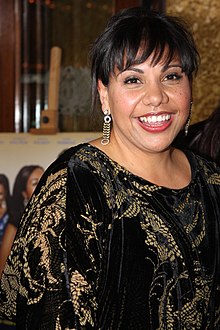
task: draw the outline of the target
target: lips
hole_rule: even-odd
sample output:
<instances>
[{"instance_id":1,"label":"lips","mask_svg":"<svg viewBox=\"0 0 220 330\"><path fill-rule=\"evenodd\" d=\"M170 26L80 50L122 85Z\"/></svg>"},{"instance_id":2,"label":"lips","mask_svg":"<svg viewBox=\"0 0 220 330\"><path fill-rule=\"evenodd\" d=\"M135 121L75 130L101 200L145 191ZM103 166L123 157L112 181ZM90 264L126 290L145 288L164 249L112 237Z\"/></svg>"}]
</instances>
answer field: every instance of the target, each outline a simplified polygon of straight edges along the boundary
<instances>
[{"instance_id":1,"label":"lips","mask_svg":"<svg viewBox=\"0 0 220 330\"><path fill-rule=\"evenodd\" d=\"M139 119L141 123L154 126L163 125L168 122L171 118L171 114L161 114L155 115L156 114L152 115L144 116L139 117Z\"/></svg>"}]
</instances>

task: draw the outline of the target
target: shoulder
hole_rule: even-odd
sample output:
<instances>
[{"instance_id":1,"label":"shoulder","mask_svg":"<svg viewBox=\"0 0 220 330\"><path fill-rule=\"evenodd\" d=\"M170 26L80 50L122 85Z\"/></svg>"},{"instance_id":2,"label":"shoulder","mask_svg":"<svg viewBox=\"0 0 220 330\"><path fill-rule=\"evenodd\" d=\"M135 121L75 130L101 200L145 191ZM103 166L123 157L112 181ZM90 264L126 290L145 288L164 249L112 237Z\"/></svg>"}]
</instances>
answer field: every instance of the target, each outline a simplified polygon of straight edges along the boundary
<instances>
[{"instance_id":1,"label":"shoulder","mask_svg":"<svg viewBox=\"0 0 220 330\"><path fill-rule=\"evenodd\" d=\"M53 220L55 220L58 231L60 226L63 227L65 220L66 194L67 190L68 172L68 163L71 157L82 147L79 145L70 148L64 152L46 169L41 178L25 210L24 211L20 222L21 224L18 229L19 234L24 236L28 235L30 226L38 230L42 229L45 225L48 228L54 226L54 222L49 220L51 220L49 214L53 214ZM39 223L39 217L41 220Z\"/></svg>"},{"instance_id":2,"label":"shoulder","mask_svg":"<svg viewBox=\"0 0 220 330\"><path fill-rule=\"evenodd\" d=\"M220 187L220 168L218 164L213 161L195 153L191 151L187 150L186 153L191 165L193 171L200 174L201 175L206 179L207 183L216 185Z\"/></svg>"},{"instance_id":3,"label":"shoulder","mask_svg":"<svg viewBox=\"0 0 220 330\"><path fill-rule=\"evenodd\" d=\"M67 168L68 164L68 163L72 157L74 157L78 151L82 149L82 150L88 145L86 144L81 144L71 147L60 154L58 158L49 166L45 172L45 175L52 174L60 170L61 169Z\"/></svg>"},{"instance_id":4,"label":"shoulder","mask_svg":"<svg viewBox=\"0 0 220 330\"><path fill-rule=\"evenodd\" d=\"M192 154L193 154L193 156L197 161L198 165L204 168L208 168L210 171L219 172L220 172L220 168L218 164L214 161L208 158L198 154L192 151L189 152Z\"/></svg>"},{"instance_id":5,"label":"shoulder","mask_svg":"<svg viewBox=\"0 0 220 330\"><path fill-rule=\"evenodd\" d=\"M63 183L67 178L67 172L68 164L70 160L77 152L78 151L86 145L84 144L80 144L75 146L71 147L60 154L59 157L50 164L43 174L35 190L34 195L38 195L40 191L43 187L49 189L52 185L57 184L60 179Z\"/></svg>"}]
</instances>

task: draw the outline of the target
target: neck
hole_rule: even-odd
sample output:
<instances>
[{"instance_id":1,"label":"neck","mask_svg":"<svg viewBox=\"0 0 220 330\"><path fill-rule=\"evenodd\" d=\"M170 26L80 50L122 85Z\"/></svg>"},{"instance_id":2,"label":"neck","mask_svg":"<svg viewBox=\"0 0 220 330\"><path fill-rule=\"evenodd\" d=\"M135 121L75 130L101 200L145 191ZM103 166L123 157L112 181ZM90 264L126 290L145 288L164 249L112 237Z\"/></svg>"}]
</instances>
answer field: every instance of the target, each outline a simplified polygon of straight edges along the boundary
<instances>
[{"instance_id":1,"label":"neck","mask_svg":"<svg viewBox=\"0 0 220 330\"><path fill-rule=\"evenodd\" d=\"M105 153L112 159L118 163L132 173L146 180L159 186L162 186L173 189L179 189L184 187L188 185L191 179L191 171L190 166L188 160L183 152L175 148L171 147L164 151L155 153L151 153L143 151L138 149L130 151L130 150L125 144L122 148L117 144L111 142L106 146L102 146L98 140L92 143L94 145L100 149Z\"/></svg>"}]
</instances>

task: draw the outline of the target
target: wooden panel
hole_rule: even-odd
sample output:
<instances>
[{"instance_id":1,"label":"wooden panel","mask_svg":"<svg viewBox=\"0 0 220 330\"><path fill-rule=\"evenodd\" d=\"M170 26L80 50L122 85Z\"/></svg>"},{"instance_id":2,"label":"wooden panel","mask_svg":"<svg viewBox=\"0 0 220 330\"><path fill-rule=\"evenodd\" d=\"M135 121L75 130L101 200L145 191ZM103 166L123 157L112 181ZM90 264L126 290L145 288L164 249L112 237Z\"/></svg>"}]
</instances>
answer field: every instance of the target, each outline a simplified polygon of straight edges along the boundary
<instances>
[{"instance_id":1,"label":"wooden panel","mask_svg":"<svg viewBox=\"0 0 220 330\"><path fill-rule=\"evenodd\" d=\"M19 39L20 27L18 20L19 15L16 11L15 4L21 4L20 0L0 0L0 78L0 132L6 132L21 131L21 124L22 118L20 110L20 83L19 85L21 70L19 65L20 59L20 43L18 44ZM144 5L149 5L153 8L163 10L165 5L166 0L115 0L115 11L128 7ZM15 120L16 122L16 128L15 125ZM15 90L15 85L17 86Z\"/></svg>"},{"instance_id":2,"label":"wooden panel","mask_svg":"<svg viewBox=\"0 0 220 330\"><path fill-rule=\"evenodd\" d=\"M10 0L0 0L0 59L0 77L1 75L0 84L0 132L14 132L14 1Z\"/></svg>"}]
</instances>

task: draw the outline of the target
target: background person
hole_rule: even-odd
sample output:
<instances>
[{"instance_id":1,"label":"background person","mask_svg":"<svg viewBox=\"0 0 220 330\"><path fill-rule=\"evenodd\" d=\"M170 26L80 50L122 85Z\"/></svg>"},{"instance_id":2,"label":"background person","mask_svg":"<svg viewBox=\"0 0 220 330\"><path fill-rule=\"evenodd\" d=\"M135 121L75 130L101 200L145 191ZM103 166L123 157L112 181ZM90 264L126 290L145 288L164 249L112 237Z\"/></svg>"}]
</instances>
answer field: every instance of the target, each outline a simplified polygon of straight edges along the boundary
<instances>
[{"instance_id":1,"label":"background person","mask_svg":"<svg viewBox=\"0 0 220 330\"><path fill-rule=\"evenodd\" d=\"M92 74L93 106L100 102L104 117L103 136L99 139L70 148L59 157L44 173L22 217L12 251L2 274L0 313L15 320L18 328L59 329L219 329L220 285L219 269L220 265L219 223L220 169L213 163L189 151L184 152L170 145L183 127L188 131L190 110L192 101L192 85L193 75L197 70L199 58L194 41L185 24L179 19L151 12L142 7L128 9L113 16L104 32L95 42L90 53Z\"/></svg>"},{"instance_id":2,"label":"background person","mask_svg":"<svg viewBox=\"0 0 220 330\"><path fill-rule=\"evenodd\" d=\"M10 212L11 206L11 197L8 177L4 174L0 174L0 245L1 247L2 240L3 234L4 236L5 229L9 220L11 216ZM0 329L13 329L12 323L10 321L6 321L0 320ZM0 261L1 263L1 258Z\"/></svg>"},{"instance_id":3,"label":"background person","mask_svg":"<svg viewBox=\"0 0 220 330\"><path fill-rule=\"evenodd\" d=\"M2 239L5 229L6 226L10 216L10 205L11 199L9 186L9 182L7 176L4 174L0 174L0 247L1 245Z\"/></svg>"},{"instance_id":4,"label":"background person","mask_svg":"<svg viewBox=\"0 0 220 330\"><path fill-rule=\"evenodd\" d=\"M44 171L42 167L38 165L27 165L22 167L16 176L13 188L12 200L11 211L11 216L6 225L4 234L2 238L2 243L0 249L0 274L1 274L5 264L7 258L10 252L12 244L14 240L17 230L22 214L38 183L40 178Z\"/></svg>"},{"instance_id":5,"label":"background person","mask_svg":"<svg viewBox=\"0 0 220 330\"><path fill-rule=\"evenodd\" d=\"M216 108L207 119L194 124L189 126L189 132L186 137L182 131L176 138L176 146L184 148L188 148L193 151L209 159L213 160L220 165L220 104Z\"/></svg>"}]
</instances>

